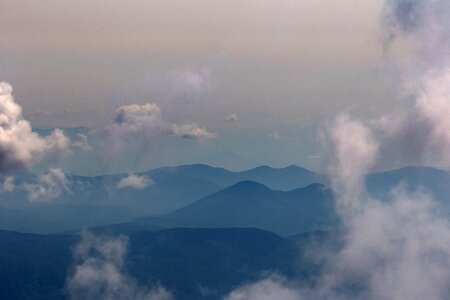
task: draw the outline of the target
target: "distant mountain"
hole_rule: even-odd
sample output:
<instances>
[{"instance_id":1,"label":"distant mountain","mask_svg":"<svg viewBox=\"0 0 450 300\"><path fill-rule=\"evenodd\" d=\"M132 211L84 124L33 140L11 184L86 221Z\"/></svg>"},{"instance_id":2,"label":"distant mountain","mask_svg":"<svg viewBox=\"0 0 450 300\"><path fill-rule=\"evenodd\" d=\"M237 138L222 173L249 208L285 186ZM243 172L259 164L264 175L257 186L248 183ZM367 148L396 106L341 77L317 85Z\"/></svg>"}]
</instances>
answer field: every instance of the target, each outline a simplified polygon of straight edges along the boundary
<instances>
[{"instance_id":1,"label":"distant mountain","mask_svg":"<svg viewBox=\"0 0 450 300\"><path fill-rule=\"evenodd\" d=\"M319 229L324 229L336 225L336 218L334 214L331 190L320 184L313 184L301 189L285 192L272 190L259 183L248 181L243 181L199 200L192 204L168 214L160 216L142 218L134 222L140 228L146 228L146 226L160 226L165 228L180 227L203 227L207 228L228 227L253 227L268 230L281 235L292 235Z\"/></svg>"},{"instance_id":2,"label":"distant mountain","mask_svg":"<svg viewBox=\"0 0 450 300\"><path fill-rule=\"evenodd\" d=\"M286 191L306 186L313 183L325 183L326 179L324 175L314 172L298 166L291 166L283 168L274 168L267 166L261 166L249 170L238 172L230 171L222 168L199 164L170 167L159 168L146 173L153 178L161 176L175 178L187 178L205 180L209 181L223 188L239 182L248 180L258 182L276 190L281 190Z\"/></svg>"},{"instance_id":3,"label":"distant mountain","mask_svg":"<svg viewBox=\"0 0 450 300\"><path fill-rule=\"evenodd\" d=\"M322 196L312 195L306 196L301 188L317 182L327 184L326 176L295 166L278 169L264 166L241 172L234 172L205 165L186 165L177 167L165 167L138 174L150 178L154 183L142 189L125 188L121 189L116 186L127 174L96 176L95 177L66 175L71 183L69 192L63 192L60 196L46 204L30 204L27 199L27 194L22 189L12 193L4 192L0 193L0 229L39 233L49 233L73 230L83 227L99 226L125 222L142 217L147 217L152 222L147 224L153 228L181 226L198 226L207 227L238 226L259 227L275 231L280 234L295 234L300 226L310 229L320 229L324 220L321 210L313 211L314 207L303 207L297 209L294 204L308 203L306 199L315 199ZM401 184L409 191L419 190L428 192L436 199L450 208L450 172L427 167L408 167L392 171L369 174L366 181L370 194L389 200L391 189ZM15 185L37 181L37 174L23 173L16 176ZM216 211L216 215L208 217L207 210ZM244 182L232 188L227 188L240 182ZM141 228L135 224L128 228ZM251 191L260 191L258 196ZM264 188L253 183L263 184ZM197 204L189 206L200 199ZM310 224L318 224L317 228ZM271 217L266 220L269 212Z\"/></svg>"},{"instance_id":4,"label":"distant mountain","mask_svg":"<svg viewBox=\"0 0 450 300\"><path fill-rule=\"evenodd\" d=\"M120 188L116 185L127 174L96 176L92 177L86 176L67 175L70 191L63 191L57 198L49 200L49 204L29 203L27 199L27 193L22 189L10 193L6 192L0 193L0 229L13 230L34 233L49 233L73 230L79 228L126 222L134 218L152 215L167 213L188 205L204 197L242 180L252 179L277 187L297 187L314 182L321 177L312 172L298 167L292 167L281 169L262 167L243 172L233 172L220 168L216 168L205 165L187 165L183 166L159 168L148 172L137 174L151 179L154 183L142 189ZM39 181L37 174L29 173L22 173L15 177L16 187L24 184L35 183Z\"/></svg>"},{"instance_id":5,"label":"distant mountain","mask_svg":"<svg viewBox=\"0 0 450 300\"><path fill-rule=\"evenodd\" d=\"M186 161L187 164L204 164L212 166L219 166L231 170L239 171L242 170L246 170L258 165L258 164L254 163L251 159L242 156L236 153L229 151L221 152L208 155L203 155L191 158Z\"/></svg>"},{"instance_id":6,"label":"distant mountain","mask_svg":"<svg viewBox=\"0 0 450 300\"><path fill-rule=\"evenodd\" d=\"M397 187L401 187L410 192L425 192L432 196L436 200L450 208L450 172L430 167L406 167L400 169L384 172L369 174L366 179L366 184L370 194L376 197L387 200L391 198L391 190Z\"/></svg>"},{"instance_id":7,"label":"distant mountain","mask_svg":"<svg viewBox=\"0 0 450 300\"><path fill-rule=\"evenodd\" d=\"M4 208L0 207L0 228L4 230L8 230L31 233L53 233L67 231L77 230L83 227L88 227L99 226L113 223L130 221L138 217L142 216L142 213L126 207L74 204L63 205L57 204L35 204L25 208Z\"/></svg>"},{"instance_id":8,"label":"distant mountain","mask_svg":"<svg viewBox=\"0 0 450 300\"><path fill-rule=\"evenodd\" d=\"M141 189L126 188L120 189L116 185L127 174L107 175L90 177L84 176L66 175L70 182L70 192L65 192L53 201L62 204L66 203L79 204L114 205L138 208L144 214L156 214L169 212L189 204L199 199L240 181L247 180L257 181L274 189L289 190L317 182L324 182L324 176L299 167L293 166L281 169L276 169L268 167L260 167L242 172L234 172L221 168L217 168L204 165L186 165L177 167L165 167L138 174L140 176L146 176L152 180L153 184ZM0 206L19 208L27 206L26 193L22 191L0 194ZM16 178L16 183L27 182L34 182L38 180L36 175L25 173Z\"/></svg>"},{"instance_id":9,"label":"distant mountain","mask_svg":"<svg viewBox=\"0 0 450 300\"><path fill-rule=\"evenodd\" d=\"M152 232L137 232L129 235L129 245L125 263L127 273L140 284L145 285L159 283L171 291L178 300L191 299L220 299L242 283L254 281L264 274L277 273L288 277L294 276L299 272L308 274L309 270L302 267L297 257L302 246L269 232L256 229L175 229ZM0 231L0 299L65 299L67 295L64 287L67 276L74 264L72 249L79 239L78 235L43 235L23 234L5 231Z\"/></svg>"}]
</instances>

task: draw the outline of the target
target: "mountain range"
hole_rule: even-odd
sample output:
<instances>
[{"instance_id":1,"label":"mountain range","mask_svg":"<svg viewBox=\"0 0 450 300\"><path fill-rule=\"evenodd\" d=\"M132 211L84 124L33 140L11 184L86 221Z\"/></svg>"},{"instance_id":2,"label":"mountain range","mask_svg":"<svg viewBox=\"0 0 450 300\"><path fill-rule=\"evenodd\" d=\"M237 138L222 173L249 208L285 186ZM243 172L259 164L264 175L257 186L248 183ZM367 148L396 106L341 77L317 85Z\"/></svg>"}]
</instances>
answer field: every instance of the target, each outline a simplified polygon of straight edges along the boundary
<instances>
[{"instance_id":1,"label":"mountain range","mask_svg":"<svg viewBox=\"0 0 450 300\"><path fill-rule=\"evenodd\" d=\"M107 175L94 177L67 175L70 185L70 189L48 203L29 203L23 190L11 193L4 192L0 194L0 229L34 233L52 233L76 230L83 227L95 227L113 224L128 223L114 226L124 226L130 228L154 229L180 227L255 227L270 230L282 235L295 234L311 230L328 228L337 222L333 219L331 193L327 179L324 175L295 166L278 169L264 166L240 172L233 172L226 169L197 164L174 167L165 167L138 174L151 179L154 183L142 189L118 188L117 183L128 174ZM371 195L384 199L389 199L391 190L397 186L401 186L410 191L426 191L448 208L449 204L447 197L450 192L450 172L426 167L407 167L397 170L369 174L365 180ZM16 184L36 180L35 174L21 174L16 180Z\"/></svg>"}]
</instances>

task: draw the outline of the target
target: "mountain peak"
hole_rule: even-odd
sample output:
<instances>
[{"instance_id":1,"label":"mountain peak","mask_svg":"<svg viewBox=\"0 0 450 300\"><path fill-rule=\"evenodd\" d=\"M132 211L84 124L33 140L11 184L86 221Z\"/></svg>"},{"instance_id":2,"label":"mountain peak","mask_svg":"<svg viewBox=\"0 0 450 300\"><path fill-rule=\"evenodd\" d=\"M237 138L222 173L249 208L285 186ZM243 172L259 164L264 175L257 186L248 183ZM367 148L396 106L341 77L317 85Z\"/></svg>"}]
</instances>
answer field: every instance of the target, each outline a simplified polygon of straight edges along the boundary
<instances>
[{"instance_id":1,"label":"mountain peak","mask_svg":"<svg viewBox=\"0 0 450 300\"><path fill-rule=\"evenodd\" d=\"M252 191L250 192L257 191L271 191L271 189L264 185L260 183L253 181L249 180L245 180L234 184L226 189L226 190L240 192L247 192Z\"/></svg>"}]
</instances>

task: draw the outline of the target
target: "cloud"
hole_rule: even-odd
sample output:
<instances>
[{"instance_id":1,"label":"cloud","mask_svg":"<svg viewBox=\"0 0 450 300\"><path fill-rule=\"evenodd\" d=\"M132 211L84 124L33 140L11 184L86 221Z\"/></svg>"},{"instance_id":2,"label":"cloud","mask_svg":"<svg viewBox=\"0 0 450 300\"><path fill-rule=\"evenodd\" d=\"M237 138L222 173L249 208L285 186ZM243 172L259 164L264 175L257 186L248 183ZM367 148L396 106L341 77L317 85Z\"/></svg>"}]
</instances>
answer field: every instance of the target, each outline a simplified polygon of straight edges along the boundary
<instances>
[{"instance_id":1,"label":"cloud","mask_svg":"<svg viewBox=\"0 0 450 300\"><path fill-rule=\"evenodd\" d=\"M276 131L275 131L270 134L269 135L270 138L276 139L280 139L282 136Z\"/></svg>"},{"instance_id":2,"label":"cloud","mask_svg":"<svg viewBox=\"0 0 450 300\"><path fill-rule=\"evenodd\" d=\"M96 236L84 230L81 240L75 248L74 253L76 264L72 273L66 280L66 288L71 299L81 299L85 300L104 299L125 299L148 300L166 300L173 299L171 293L161 287L157 286L152 289L138 285L137 282L126 273L125 265L128 243L128 238L122 235L117 237Z\"/></svg>"},{"instance_id":3,"label":"cloud","mask_svg":"<svg viewBox=\"0 0 450 300\"><path fill-rule=\"evenodd\" d=\"M115 113L113 120L111 124L100 129L99 132L107 141L109 145L115 142L130 140L141 143L146 144L151 140L151 138L162 131L165 125L162 119L161 111L158 105L153 103L148 103L141 105L135 104L125 105L118 108ZM139 136L139 140L135 138Z\"/></svg>"},{"instance_id":4,"label":"cloud","mask_svg":"<svg viewBox=\"0 0 450 300\"><path fill-rule=\"evenodd\" d=\"M63 172L58 168L54 168L42 174L38 178L38 182L30 184L26 183L22 186L28 192L28 198L30 202L43 202L51 200L60 196L65 192L70 192L70 182Z\"/></svg>"},{"instance_id":5,"label":"cloud","mask_svg":"<svg viewBox=\"0 0 450 300\"><path fill-rule=\"evenodd\" d=\"M406 191L401 185L391 190L387 198L378 199L370 196L366 189L364 178L366 173L389 162L424 164L436 159L440 166L450 167L450 55L450 5L444 0L423 1L419 0L387 0L385 4L384 20L391 42L398 38L410 38L415 42L414 66L405 70L408 78L417 78L417 83L411 91L415 101L407 111L395 111L378 119L364 122L353 119L347 115L339 116L327 131L325 146L329 157L329 174L335 195L336 209L342 225L341 231L336 233L340 245L332 250L315 251L312 259L322 258L322 273L307 285L295 284L274 284L265 280L235 291L243 299L270 292L275 300L291 293L300 295L298 299L329 299L333 300L348 299L386 300L393 299L448 299L450 294L450 223L445 208L424 191ZM265 287L273 285L271 289L265 292Z\"/></svg>"},{"instance_id":6,"label":"cloud","mask_svg":"<svg viewBox=\"0 0 450 300\"><path fill-rule=\"evenodd\" d=\"M16 186L14 182L14 177L10 176L6 176L8 177L5 177L3 182L1 185L0 190L4 192L13 192L16 188Z\"/></svg>"},{"instance_id":7,"label":"cloud","mask_svg":"<svg viewBox=\"0 0 450 300\"><path fill-rule=\"evenodd\" d=\"M210 139L215 138L215 134L208 132L205 127L200 127L196 124L194 123L190 123L192 124L187 124L181 125L173 124L170 130L170 133L176 136L179 136L184 138L195 139Z\"/></svg>"},{"instance_id":8,"label":"cloud","mask_svg":"<svg viewBox=\"0 0 450 300\"><path fill-rule=\"evenodd\" d=\"M117 188L121 189L125 188L142 189L146 188L154 183L151 179L146 176L141 176L129 173L127 177L122 178L117 184Z\"/></svg>"},{"instance_id":9,"label":"cloud","mask_svg":"<svg viewBox=\"0 0 450 300\"><path fill-rule=\"evenodd\" d=\"M266 278L256 283L252 284L245 285L231 292L224 300L271 300L275 299L280 300L300 300L305 299L301 296L300 291L295 288L290 287L286 281L278 277L274 276L272 277Z\"/></svg>"},{"instance_id":10,"label":"cloud","mask_svg":"<svg viewBox=\"0 0 450 300\"><path fill-rule=\"evenodd\" d=\"M225 116L225 120L229 122L237 122L238 120L238 116L235 114L233 113Z\"/></svg>"},{"instance_id":11,"label":"cloud","mask_svg":"<svg viewBox=\"0 0 450 300\"><path fill-rule=\"evenodd\" d=\"M328 131L330 162L329 174L334 189L336 210L341 222L341 230L334 233L334 237L340 242L340 246L330 250L326 247L312 251L313 255L307 259L322 261L321 274L306 284L284 280L265 279L237 289L230 294L228 299L264 299L264 295L268 295L269 299L323 299L338 300L349 299L353 300L430 299L442 300L447 299L450 292L450 222L442 207L423 191L406 191L400 185L391 191L389 198L378 199L370 197L366 190L364 178L368 170L374 167L380 159L383 137L377 137L371 128L345 115L338 118Z\"/></svg>"},{"instance_id":12,"label":"cloud","mask_svg":"<svg viewBox=\"0 0 450 300\"><path fill-rule=\"evenodd\" d=\"M77 133L78 140L74 142L73 141L72 147L80 149L83 151L92 151L93 149L89 143L87 135L82 133Z\"/></svg>"},{"instance_id":13,"label":"cloud","mask_svg":"<svg viewBox=\"0 0 450 300\"><path fill-rule=\"evenodd\" d=\"M211 82L212 72L210 68L205 66L196 68L194 67L187 67L175 70L169 72L169 77L171 80L174 88L179 91L183 91L187 92L191 91L196 92L202 92L208 90L211 86Z\"/></svg>"},{"instance_id":14,"label":"cloud","mask_svg":"<svg viewBox=\"0 0 450 300\"><path fill-rule=\"evenodd\" d=\"M56 129L49 136L41 137L37 133L33 132L29 122L24 119L22 115L22 109L14 100L12 96L12 88L8 83L0 82L0 173L6 173L16 171L23 168L29 168L38 163L53 161L70 154L70 141L60 130Z\"/></svg>"},{"instance_id":15,"label":"cloud","mask_svg":"<svg viewBox=\"0 0 450 300\"><path fill-rule=\"evenodd\" d=\"M329 151L328 155L331 157L329 171L334 192L341 196L340 199L343 199L345 203L337 203L352 207L345 207L342 209L355 209L354 206L359 204L359 198L363 191L363 183L364 177L374 165L378 156L378 143L374 138L370 129L360 122L352 119L347 115L341 115L329 129L329 137L330 143L328 146Z\"/></svg>"},{"instance_id":16,"label":"cloud","mask_svg":"<svg viewBox=\"0 0 450 300\"><path fill-rule=\"evenodd\" d=\"M160 107L154 103L147 103L141 105L135 104L125 105L116 110L112 123L101 128L93 130L91 134L97 142L98 149L96 151L103 162L107 166L122 160L126 161L129 165L133 160L136 165L141 159L151 151L155 141L159 136L170 135L194 139L208 139L216 136L208 131L205 127L200 127L194 123L181 125L168 122L163 120Z\"/></svg>"}]
</instances>

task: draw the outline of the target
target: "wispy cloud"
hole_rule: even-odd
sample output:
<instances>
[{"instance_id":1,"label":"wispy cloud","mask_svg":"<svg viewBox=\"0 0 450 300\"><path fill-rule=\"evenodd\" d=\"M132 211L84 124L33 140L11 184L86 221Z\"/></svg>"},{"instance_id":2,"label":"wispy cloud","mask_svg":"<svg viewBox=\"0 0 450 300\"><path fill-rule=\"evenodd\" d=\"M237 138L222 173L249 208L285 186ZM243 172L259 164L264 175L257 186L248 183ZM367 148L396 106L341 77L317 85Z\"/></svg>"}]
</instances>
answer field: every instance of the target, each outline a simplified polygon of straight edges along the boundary
<instances>
[{"instance_id":1,"label":"wispy cloud","mask_svg":"<svg viewBox=\"0 0 450 300\"><path fill-rule=\"evenodd\" d=\"M29 201L34 202L44 202L49 201L60 196L65 192L70 192L70 186L71 182L62 171L61 169L55 168L41 174L38 178L38 182L34 183L26 183L22 186L27 192Z\"/></svg>"},{"instance_id":2,"label":"wispy cloud","mask_svg":"<svg viewBox=\"0 0 450 300\"><path fill-rule=\"evenodd\" d=\"M89 300L100 299L120 299L153 300L168 300L173 298L170 292L163 288L158 286L151 288L141 286L131 277L127 273L125 267L125 261L127 253L128 243L128 238L122 235L117 237L96 236L84 230L81 240L75 248L74 252L75 266L71 274L66 280L66 287L71 299Z\"/></svg>"}]
</instances>

